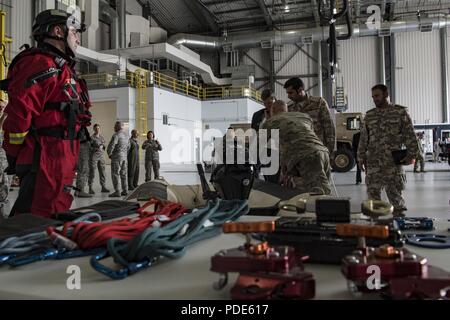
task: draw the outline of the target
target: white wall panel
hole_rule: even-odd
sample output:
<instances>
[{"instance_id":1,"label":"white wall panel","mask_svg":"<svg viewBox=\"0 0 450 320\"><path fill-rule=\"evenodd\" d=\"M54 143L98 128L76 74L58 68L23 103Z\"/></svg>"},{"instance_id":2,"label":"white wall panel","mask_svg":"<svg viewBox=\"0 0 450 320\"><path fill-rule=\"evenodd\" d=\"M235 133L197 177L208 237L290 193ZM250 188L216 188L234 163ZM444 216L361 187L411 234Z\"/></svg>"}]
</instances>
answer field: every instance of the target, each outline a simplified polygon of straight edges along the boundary
<instances>
[{"instance_id":1,"label":"white wall panel","mask_svg":"<svg viewBox=\"0 0 450 320\"><path fill-rule=\"evenodd\" d=\"M201 106L202 102L199 100L174 93L163 89L155 88L149 88L153 93L148 96L154 100L149 102L149 107L151 110L153 102L153 119L149 119L149 126L154 129L155 135L162 145L163 150L160 154L160 160L161 164L191 164L202 160L197 158L196 139L200 138L200 143L199 148L201 148L202 142ZM163 115L168 114L168 121L169 125L163 125Z\"/></svg>"},{"instance_id":2,"label":"white wall panel","mask_svg":"<svg viewBox=\"0 0 450 320\"><path fill-rule=\"evenodd\" d=\"M378 83L378 57L377 51L378 49L377 42L378 38L374 37L366 37L364 38L356 38L349 40L339 42L338 53L338 62L341 73L337 77L337 83L341 86L342 79L348 99L348 112L365 112L374 107L371 95L371 88Z\"/></svg>"},{"instance_id":3,"label":"white wall panel","mask_svg":"<svg viewBox=\"0 0 450 320\"><path fill-rule=\"evenodd\" d=\"M122 87L120 88L116 88L96 90L90 90L89 92L91 100L94 104L96 102L115 101L117 106L117 121L130 122L130 117L132 121L129 126L134 126L135 95L134 89L127 87ZM114 126L113 122L110 126Z\"/></svg>"},{"instance_id":4,"label":"white wall panel","mask_svg":"<svg viewBox=\"0 0 450 320\"><path fill-rule=\"evenodd\" d=\"M428 33L413 32L411 33L402 33L396 35L396 60L397 64L396 75L396 103L408 107L411 116L414 122L418 124L427 123L438 123L442 122L442 96L440 47L439 30Z\"/></svg>"}]
</instances>

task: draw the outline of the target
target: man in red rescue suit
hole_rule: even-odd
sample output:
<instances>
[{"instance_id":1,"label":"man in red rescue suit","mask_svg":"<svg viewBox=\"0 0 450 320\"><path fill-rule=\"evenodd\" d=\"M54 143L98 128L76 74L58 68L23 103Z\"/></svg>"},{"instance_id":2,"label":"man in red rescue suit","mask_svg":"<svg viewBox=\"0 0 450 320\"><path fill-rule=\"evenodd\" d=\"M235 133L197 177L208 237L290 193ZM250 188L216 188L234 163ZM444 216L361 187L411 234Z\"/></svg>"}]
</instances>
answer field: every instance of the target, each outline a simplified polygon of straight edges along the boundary
<instances>
[{"instance_id":1,"label":"man in red rescue suit","mask_svg":"<svg viewBox=\"0 0 450 320\"><path fill-rule=\"evenodd\" d=\"M79 151L79 137L90 123L91 116L89 112L90 102L85 83L77 77L74 67L75 52L80 42L80 35L86 28L74 17L63 11L57 10L46 10L37 15L33 28L33 36L37 44L36 48L28 48L20 53L12 62L9 68L7 83L1 86L8 91L9 101L5 111L9 115L4 124L4 147L8 160L8 174L18 174L21 181L19 194L10 215L28 213L49 218L52 213L70 210L73 199L71 192Z\"/></svg>"}]
</instances>

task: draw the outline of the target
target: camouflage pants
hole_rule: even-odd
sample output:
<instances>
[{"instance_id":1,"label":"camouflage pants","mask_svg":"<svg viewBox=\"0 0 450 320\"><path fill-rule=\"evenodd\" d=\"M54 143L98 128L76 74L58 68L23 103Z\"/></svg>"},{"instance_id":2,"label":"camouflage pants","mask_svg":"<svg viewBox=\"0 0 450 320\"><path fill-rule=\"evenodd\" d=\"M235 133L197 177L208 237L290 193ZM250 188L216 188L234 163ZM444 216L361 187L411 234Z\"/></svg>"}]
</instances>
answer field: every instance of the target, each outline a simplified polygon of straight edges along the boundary
<instances>
[{"instance_id":1,"label":"camouflage pants","mask_svg":"<svg viewBox=\"0 0 450 320\"><path fill-rule=\"evenodd\" d=\"M124 160L113 160L111 163L111 172L113 185L114 189L116 192L120 192L119 181L120 179L122 190L122 192L127 192L128 188L127 181L127 161L126 159Z\"/></svg>"},{"instance_id":2,"label":"camouflage pants","mask_svg":"<svg viewBox=\"0 0 450 320\"><path fill-rule=\"evenodd\" d=\"M425 164L424 158L422 154L418 154L416 158L416 160L414 166L414 171L418 171L417 170L419 166L419 162L420 164L420 170L424 172Z\"/></svg>"},{"instance_id":3,"label":"camouflage pants","mask_svg":"<svg viewBox=\"0 0 450 320\"><path fill-rule=\"evenodd\" d=\"M78 158L77 171L76 187L82 191L84 191L85 186L87 185L89 173L89 143L85 143L80 145L80 149Z\"/></svg>"},{"instance_id":4,"label":"camouflage pants","mask_svg":"<svg viewBox=\"0 0 450 320\"><path fill-rule=\"evenodd\" d=\"M98 169L100 181L100 186L101 184L102 188L106 188L106 186L105 161L103 157L97 158L99 157L93 157L91 156L89 163L89 186L92 187L94 179L95 179L95 171Z\"/></svg>"},{"instance_id":5,"label":"camouflage pants","mask_svg":"<svg viewBox=\"0 0 450 320\"><path fill-rule=\"evenodd\" d=\"M145 180L147 182L152 180L152 170L153 168L154 179L155 179L160 176L159 175L160 163L158 159L146 159L145 162L146 177Z\"/></svg>"},{"instance_id":6,"label":"camouflage pants","mask_svg":"<svg viewBox=\"0 0 450 320\"><path fill-rule=\"evenodd\" d=\"M406 178L403 169L395 167L389 168L372 168L368 167L366 177L367 191L369 200L381 200L381 190L385 189L389 201L394 207L394 211L401 212L405 210L405 202L402 196L402 192L405 188Z\"/></svg>"},{"instance_id":7,"label":"camouflage pants","mask_svg":"<svg viewBox=\"0 0 450 320\"><path fill-rule=\"evenodd\" d=\"M323 151L318 151L301 159L294 168L294 172L292 172L293 180L296 190L297 188L302 193L316 192L322 190L326 195L331 194L330 177L330 162L328 153Z\"/></svg>"}]
</instances>

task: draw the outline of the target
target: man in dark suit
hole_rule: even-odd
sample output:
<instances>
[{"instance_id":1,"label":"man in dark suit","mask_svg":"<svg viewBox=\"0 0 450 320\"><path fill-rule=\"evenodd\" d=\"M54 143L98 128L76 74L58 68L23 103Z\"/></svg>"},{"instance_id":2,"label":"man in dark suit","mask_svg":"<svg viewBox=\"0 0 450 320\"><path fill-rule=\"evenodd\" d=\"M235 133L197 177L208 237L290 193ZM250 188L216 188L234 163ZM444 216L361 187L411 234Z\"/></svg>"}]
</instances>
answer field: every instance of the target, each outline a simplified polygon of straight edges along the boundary
<instances>
[{"instance_id":1,"label":"man in dark suit","mask_svg":"<svg viewBox=\"0 0 450 320\"><path fill-rule=\"evenodd\" d=\"M266 89L261 93L261 98L265 107L265 108L258 111L253 114L251 125L251 128L258 132L260 127L265 121L268 117L270 109L272 105L275 100L275 98L271 90L270 89Z\"/></svg>"},{"instance_id":2,"label":"man in dark suit","mask_svg":"<svg viewBox=\"0 0 450 320\"><path fill-rule=\"evenodd\" d=\"M261 99L265 107L265 108L258 111L254 113L252 119L251 128L255 130L258 134L259 129L270 116L270 110L272 106L276 99L271 89L265 89L261 94ZM269 176L264 176L264 179L269 182L278 183L279 177L279 172L278 174ZM257 168L255 171L256 176L259 176L261 165L258 160Z\"/></svg>"},{"instance_id":3,"label":"man in dark suit","mask_svg":"<svg viewBox=\"0 0 450 320\"><path fill-rule=\"evenodd\" d=\"M355 159L357 159L358 145L359 147L360 137L360 132L359 132L353 135L352 147ZM358 185L362 183L361 172L361 168L359 165L358 161L356 161L357 170L356 177L356 185Z\"/></svg>"}]
</instances>

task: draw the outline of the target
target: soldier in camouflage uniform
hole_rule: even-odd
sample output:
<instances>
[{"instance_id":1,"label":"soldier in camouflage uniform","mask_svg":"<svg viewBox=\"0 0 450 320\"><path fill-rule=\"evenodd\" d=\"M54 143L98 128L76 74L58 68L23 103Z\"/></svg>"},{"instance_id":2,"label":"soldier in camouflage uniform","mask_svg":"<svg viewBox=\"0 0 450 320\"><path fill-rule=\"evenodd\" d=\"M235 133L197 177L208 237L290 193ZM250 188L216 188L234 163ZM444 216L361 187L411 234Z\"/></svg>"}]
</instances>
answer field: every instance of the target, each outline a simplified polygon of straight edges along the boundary
<instances>
[{"instance_id":1,"label":"soldier in camouflage uniform","mask_svg":"<svg viewBox=\"0 0 450 320\"><path fill-rule=\"evenodd\" d=\"M329 151L315 133L313 127L313 121L307 114L298 112L288 112L287 106L284 101L276 101L273 105L271 111L271 117L263 124L262 129L279 129L279 142L282 176L285 183L289 180L292 185L302 193L317 192L321 192L325 194L331 194L330 179L330 172Z\"/></svg>"},{"instance_id":2,"label":"soldier in camouflage uniform","mask_svg":"<svg viewBox=\"0 0 450 320\"><path fill-rule=\"evenodd\" d=\"M372 95L376 108L369 110L366 115L361 131L360 143L358 149L358 161L363 171L366 171L366 179L368 198L374 200L381 200L381 190L384 188L390 202L394 207L394 216L403 216L406 209L404 200L402 196L402 191L405 187L406 177L401 165L396 165L391 151L401 150L404 145L407 149L406 156L400 161L404 165L410 165L417 154L418 150L417 141L412 122L406 108L401 106L390 103L388 90L385 85L377 85L372 90Z\"/></svg>"},{"instance_id":3,"label":"soldier in camouflage uniform","mask_svg":"<svg viewBox=\"0 0 450 320\"><path fill-rule=\"evenodd\" d=\"M418 170L419 164L420 162L420 172L424 173L425 172L424 167L425 169L424 151L422 143L423 139L423 135L422 134L418 134L417 138L418 146L418 151L414 165L414 171L415 173L419 172Z\"/></svg>"},{"instance_id":4,"label":"soldier in camouflage uniform","mask_svg":"<svg viewBox=\"0 0 450 320\"><path fill-rule=\"evenodd\" d=\"M286 82L284 87L289 99L293 102L288 105L289 112L300 112L308 114L312 118L314 125L314 130L317 136L327 148L331 156L334 151L336 138L334 122L332 120L327 102L321 97L311 97L306 94L304 84L302 80L298 78L292 78Z\"/></svg>"},{"instance_id":5,"label":"soldier in camouflage uniform","mask_svg":"<svg viewBox=\"0 0 450 320\"><path fill-rule=\"evenodd\" d=\"M104 156L104 152L106 148L106 142L104 138L100 133L100 125L95 123L94 128L94 133L91 137L90 149L89 172L89 194L95 194L93 187L93 182L95 178L95 172L98 167L100 184L102 188L101 193L108 193L110 192L106 187L105 161Z\"/></svg>"},{"instance_id":6,"label":"soldier in camouflage uniform","mask_svg":"<svg viewBox=\"0 0 450 320\"><path fill-rule=\"evenodd\" d=\"M115 133L112 137L107 149L107 153L111 161L111 168L112 180L115 192L109 195L109 197L114 198L122 196L126 196L128 194L127 189L127 155L129 147L129 143L128 138L123 129L123 124L120 122L116 122L114 129ZM120 179L122 188L122 192L120 192L119 179Z\"/></svg>"},{"instance_id":7,"label":"soldier in camouflage uniform","mask_svg":"<svg viewBox=\"0 0 450 320\"><path fill-rule=\"evenodd\" d=\"M154 177L156 180L159 176L160 163L159 160L159 151L162 151L162 147L158 140L154 140L154 134L151 130L147 134L147 140L143 143L142 148L145 152L145 164L146 176L145 181L147 182L151 180L152 167L153 169Z\"/></svg>"},{"instance_id":8,"label":"soldier in camouflage uniform","mask_svg":"<svg viewBox=\"0 0 450 320\"><path fill-rule=\"evenodd\" d=\"M85 188L88 182L89 170L90 146L90 138L86 128L83 128L81 132L80 145L78 158L77 169L76 187L79 191L75 191L75 196L81 198L90 198L93 196L85 192Z\"/></svg>"}]
</instances>

